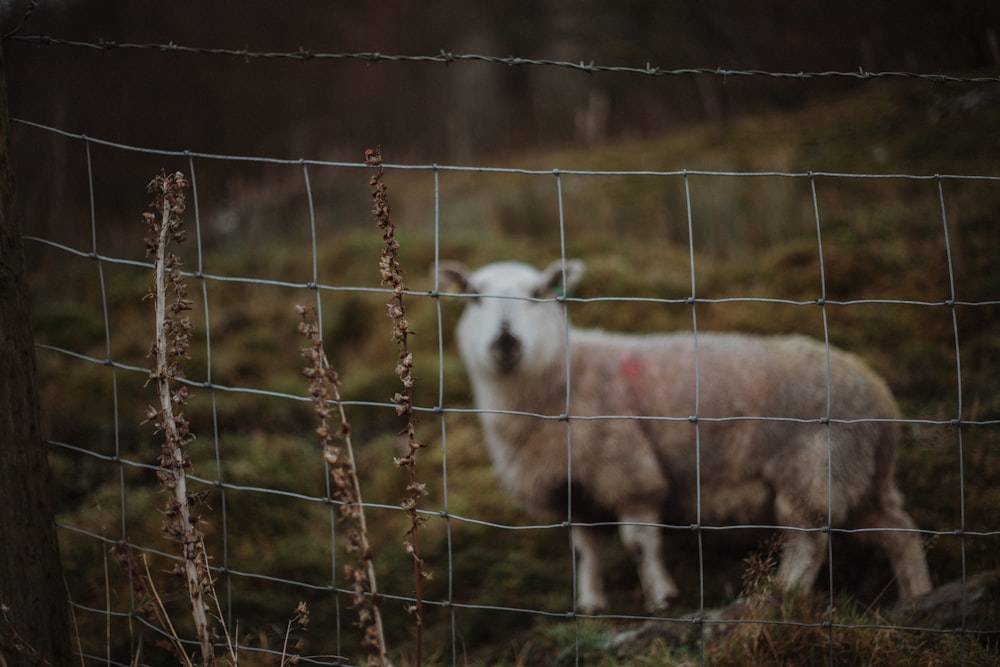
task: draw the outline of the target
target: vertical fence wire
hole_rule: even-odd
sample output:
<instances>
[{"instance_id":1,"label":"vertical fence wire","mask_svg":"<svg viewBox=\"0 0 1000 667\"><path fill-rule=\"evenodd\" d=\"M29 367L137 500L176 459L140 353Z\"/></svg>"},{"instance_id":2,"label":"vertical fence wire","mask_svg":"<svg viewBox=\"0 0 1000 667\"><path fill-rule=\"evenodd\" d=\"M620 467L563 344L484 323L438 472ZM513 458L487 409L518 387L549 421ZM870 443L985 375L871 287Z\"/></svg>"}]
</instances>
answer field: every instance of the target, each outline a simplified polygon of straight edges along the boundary
<instances>
[{"instance_id":1,"label":"vertical fence wire","mask_svg":"<svg viewBox=\"0 0 1000 667\"><path fill-rule=\"evenodd\" d=\"M444 605L447 611L450 630L451 650L451 659L453 667L458 666L458 644L459 638L454 593L454 556L453 529L449 499L448 470L448 443L446 422L444 388L444 344L443 321L440 298L435 299L437 329L438 389L435 411L439 412L438 421L442 461L441 467L442 481L442 513L445 524L447 581ZM433 236L434 250L433 293L437 294L440 288L439 276L441 219L440 202L440 171L433 165Z\"/></svg>"},{"instance_id":2,"label":"vertical fence wire","mask_svg":"<svg viewBox=\"0 0 1000 667\"><path fill-rule=\"evenodd\" d=\"M816 179L809 173L810 190L815 223L820 279L820 297L818 301L821 310L823 339L825 351L825 367L826 386L825 413L819 421L825 424L824 432L826 442L827 508L826 524L822 528L826 541L825 545L829 591L828 604L826 612L828 625L828 664L832 667L834 663L834 590L833 581L834 557L832 533L833 523L833 452L831 419L832 415L832 402L833 384L831 358L831 347L826 298L826 278L823 257L822 228L816 188Z\"/></svg>"},{"instance_id":3,"label":"vertical fence wire","mask_svg":"<svg viewBox=\"0 0 1000 667\"><path fill-rule=\"evenodd\" d=\"M962 593L961 620L959 631L963 636L962 649L966 650L968 641L975 641L967 635L967 624L966 611L968 607L968 592L965 586L968 578L966 560L967 546L966 542L965 459L962 420L964 416L963 403L963 386L960 341L957 312L957 295L955 285L954 267L948 218L942 181L939 176L936 181L942 224L943 239L947 258L949 296L947 304L950 308L955 351L956 393L956 416L953 421L958 452L959 484L959 527L957 531L960 543L960 575L963 586ZM962 663L965 664L965 656L963 652Z\"/></svg>"},{"instance_id":4,"label":"vertical fence wire","mask_svg":"<svg viewBox=\"0 0 1000 667\"><path fill-rule=\"evenodd\" d=\"M562 306L565 369L564 378L566 388L563 413L560 417L564 422L566 438L567 502L565 525L569 527L568 534L572 582L572 607L574 611L578 608L578 565L576 557L577 549L575 533L573 527L574 517L573 506L574 502L573 485L573 445L571 417L572 387L572 351L570 333L569 304L566 299L567 289L565 215L562 173L556 168L552 173L555 180L555 192L557 200L557 218L560 248L561 278L563 289L557 292L556 299ZM580 631L580 619L575 613L571 615L573 620L574 654L574 664L579 667L581 658Z\"/></svg>"},{"instance_id":5,"label":"vertical fence wire","mask_svg":"<svg viewBox=\"0 0 1000 667\"><path fill-rule=\"evenodd\" d=\"M704 540L702 517L702 453L701 430L699 421L701 401L701 376L699 348L699 333L697 317L697 297L694 230L694 218L690 188L690 176L685 169L683 176L690 270L690 282L691 292L688 298L691 308L693 344L694 380L694 413L688 417L694 428L695 462L695 525L691 527L696 531L698 550L698 619L697 617L699 660L701 665L706 665L706 628Z\"/></svg>"},{"instance_id":6,"label":"vertical fence wire","mask_svg":"<svg viewBox=\"0 0 1000 667\"><path fill-rule=\"evenodd\" d=\"M218 492L219 511L221 516L222 560L217 574L214 578L217 584L219 576L223 577L225 605L224 618L220 619L229 633L234 632L233 581L230 570L229 516L221 447L217 392L213 380L213 373L211 323L211 311L207 282L204 278L204 238L202 229L195 163L193 156L188 154L188 180L191 186L191 201L193 205L194 216L197 266L194 276L200 283L204 310L205 369L205 377L202 390L208 392L211 409L212 446L215 459L215 482L213 486ZM215 593L218 597L218 586Z\"/></svg>"},{"instance_id":7,"label":"vertical fence wire","mask_svg":"<svg viewBox=\"0 0 1000 667\"><path fill-rule=\"evenodd\" d=\"M308 163L301 159L300 163L308 207L308 220L310 236L311 278L306 286L314 292L317 325L322 339L323 333L323 311L321 293L319 286L319 254L316 213ZM337 533L337 510L334 502L327 502L330 539L329 543L330 555L330 580L329 585L333 595L334 611L334 633L336 650L339 655L342 651L341 595L337 592L338 564L336 543ZM324 455L323 460L325 495L325 500L332 500L333 496L331 466Z\"/></svg>"},{"instance_id":8,"label":"vertical fence wire","mask_svg":"<svg viewBox=\"0 0 1000 667\"><path fill-rule=\"evenodd\" d=\"M96 261L105 344L105 354L104 365L109 367L112 391L112 411L114 458L118 462L119 510L121 514L119 544L127 544L128 537L127 518L127 500L124 459L120 435L118 379L117 370L112 363L112 350L109 308L102 259L98 249L97 230L96 199L91 144L88 138L84 137L91 240L91 257ZM129 552L128 559L130 565L128 569L129 587L129 615L133 614L136 607L135 591L136 587L133 578L132 556ZM106 626L106 639L110 641L112 630L111 622L113 617L111 606L110 591L108 591L105 600L107 617ZM105 580L110 582L105 564ZM104 560L107 564L107 554L105 550Z\"/></svg>"}]
</instances>

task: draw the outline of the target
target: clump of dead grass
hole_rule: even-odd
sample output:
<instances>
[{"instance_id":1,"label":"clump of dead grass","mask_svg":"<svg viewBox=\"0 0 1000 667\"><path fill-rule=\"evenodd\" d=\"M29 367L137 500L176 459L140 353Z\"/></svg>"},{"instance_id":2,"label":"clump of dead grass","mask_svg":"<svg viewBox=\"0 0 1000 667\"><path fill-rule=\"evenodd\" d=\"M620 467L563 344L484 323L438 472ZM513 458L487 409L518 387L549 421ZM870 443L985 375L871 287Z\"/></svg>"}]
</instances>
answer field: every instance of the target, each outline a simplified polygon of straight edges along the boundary
<instances>
[{"instance_id":1,"label":"clump of dead grass","mask_svg":"<svg viewBox=\"0 0 1000 667\"><path fill-rule=\"evenodd\" d=\"M890 667L902 664L936 665L967 664L971 665L990 664L993 659L982 645L969 637L947 631L930 631L900 627L883 617L876 607L862 605L851 597L822 595L779 597L774 588L774 577L781 540L773 539L747 558L742 595L746 612L729 630L710 642L704 651L708 664L734 664L778 667L793 664L852 664Z\"/></svg>"}]
</instances>

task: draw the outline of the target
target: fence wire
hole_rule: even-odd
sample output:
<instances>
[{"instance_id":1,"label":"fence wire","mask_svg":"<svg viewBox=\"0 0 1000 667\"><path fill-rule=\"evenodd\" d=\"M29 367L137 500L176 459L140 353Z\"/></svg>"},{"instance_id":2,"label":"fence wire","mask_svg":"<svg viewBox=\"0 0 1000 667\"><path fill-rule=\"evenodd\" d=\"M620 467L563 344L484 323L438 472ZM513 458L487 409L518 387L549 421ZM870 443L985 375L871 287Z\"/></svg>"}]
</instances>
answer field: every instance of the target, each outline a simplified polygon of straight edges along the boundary
<instances>
[{"instance_id":1,"label":"fence wire","mask_svg":"<svg viewBox=\"0 0 1000 667\"><path fill-rule=\"evenodd\" d=\"M226 284L240 285L252 290L267 287L281 288L295 294L298 300L315 303L322 331L324 312L324 295L350 295L365 294L389 296L391 290L359 284L324 283L320 257L321 234L317 231L317 216L314 198L313 170L328 167L364 170L364 164L313 160L285 160L263 157L211 154L192 151L164 151L112 142L24 120L14 119L15 127L61 137L85 146L90 207L89 220L92 241L89 249L76 248L59 240L29 233L25 238L35 246L54 252L60 261L93 260L97 270L96 301L85 305L100 311L104 332L104 357L98 357L75 350L69 346L41 339L37 344L39 355L58 358L65 362L93 368L95 373L108 368L113 396L113 445L110 454L98 443L50 440L56 458L64 457L71 462L81 457L112 470L117 479L121 518L119 526L102 529L61 520L59 530L66 535L100 544L103 551L125 544L136 554L147 554L171 562L180 560L179 556L153 544L136 542L132 535L134 528L127 521L134 471L156 472L155 453L129 452L123 442L122 425L138 420L122 413L120 393L126 385L125 378L139 380L149 377L150 368L118 358L113 340L115 314L110 311L112 302L105 276L105 269L120 267L145 271L153 267L150 263L102 251L98 241L98 231L102 223L95 211L95 202L102 194L96 190L90 147L97 146L128 153L145 154L175 159L185 167L191 184L188 214L194 226L194 249L184 251L196 254L195 267L182 273L188 278L198 281L204 308L204 345L206 361L202 378L181 380L209 397L211 431L199 433L195 446L211 448L216 467L200 472L191 479L218 493L213 512L218 522L222 548L213 566L222 605L222 616L229 628L239 627L240 620L236 607L237 589L267 584L283 587L297 594L318 594L334 596L336 628L323 630L336 633L336 656L302 656L299 661L304 664L331 665L350 665L350 660L339 655L344 650L341 637L351 632L351 611L346 604L351 592L340 573L342 553L338 540L337 507L339 503L331 494L328 474L326 495L316 495L264 485L238 484L226 479L223 469L224 458L235 454L222 445L228 425L222 423L217 402L231 396L271 400L297 405L309 403L304 382L301 393L280 388L248 384L231 384L213 373L220 350L211 326L214 309L230 309L231 304L220 303L211 294L212 286ZM945 183L966 182L1000 183L1000 175L831 173L827 172L754 172L690 170L656 171L647 170L635 171L545 169L524 169L431 164L385 164L386 172L424 172L432 176L434 264L440 260L442 187L439 179L446 173L491 174L516 174L539 179L551 179L551 190L558 212L560 255L564 261L568 256L564 206L567 196L562 180L569 176L601 178L638 176L662 179L682 179L685 189L690 270L690 294L672 298L623 296L569 297L564 298L568 321L569 307L578 304L641 303L689 307L696 345L700 328L698 316L704 308L718 304L743 303L773 304L807 308L819 308L822 315L822 338L829 347L831 337L827 317L830 309L863 304L928 308L948 308L951 312L957 392L957 407L954 415L908 415L899 421L910 427L950 427L956 432L960 472L965 470L963 431L971 427L996 427L1000 419L966 417L962 391L961 341L956 306L977 309L1000 305L1000 299L962 300L956 286L949 239L953 233L947 214ZM823 269L824 219L816 193L817 179L926 182L936 186L943 239L947 251L950 293L945 299L916 299L882 298L839 300L830 298ZM716 179L791 179L806 182L809 188L820 270L820 294L816 299L804 300L763 297L727 296L723 297L703 296L696 282L697 256L694 245L697 212L688 186L692 177ZM219 162L227 164L256 163L281 166L300 171L308 211L309 247L307 252L310 278L300 282L274 277L254 277L215 272L205 263L202 212L206 207L198 186L198 169L203 162ZM453 532L465 526L475 526L501 531L543 531L564 530L572 525L619 526L614 522L575 523L570 520L547 523L512 523L494 520L488 516L470 516L453 507L449 495L449 480L462 473L449 468L449 417L475 415L478 411L463 404L451 404L446 395L445 345L448 314L444 311L451 300L460 301L472 295L439 293L437 286L428 291L412 290L406 294L412 304L433 299L436 312L438 394L435 405L417 405L414 409L423 415L428 426L436 423L435 439L441 450L442 497L436 509L419 509L429 521L444 521L446 537L446 561L432 565L446 581L444 597L423 600L425 605L446 610L451 630L451 646L438 648L452 664L463 664L463 649L458 612L470 610L485 614L496 613L499 620L510 614L544 618L582 620L573 610L577 594L574 575L570 608L556 609L547 606L523 607L463 600L457 593L453 570ZM286 572L251 571L238 566L231 553L230 528L233 509L246 494L268 504L283 501L327 507L329 522L329 578L324 580L302 580ZM806 73L792 74L707 70L663 70L653 67L642 69L616 68L595 65L449 54L424 57L387 56L382 54L324 54L305 52L279 54L192 48L175 45L88 44L37 36L15 39L88 48L147 48L203 54L207 53L244 58L327 58L377 60L407 59L446 63L461 59L485 60L503 65L540 65L566 67L588 71L628 72L656 76L697 73L725 76L760 74L784 77L852 76L863 78L902 76L953 81L998 80L992 77L969 79L907 73ZM706 596L706 579L712 575L705 570L702 536L715 532L749 530L774 527L753 525L720 526L702 525L700 514L694 525L653 524L667 530L696 531L698 540L698 608L693 615L603 614L602 618L625 622L676 622L690 624L698 629L701 659L705 660L705 633L711 626L742 621L713 619L708 612ZM828 544L829 611L826 620L811 622L752 620L759 624L780 624L823 628L829 635L829 664L834 664L833 635L837 632L864 629L893 629L924 632L966 633L973 637L980 633L963 627L945 630L884 624L853 625L837 622L833 614L834 600L833 569L835 556L831 540ZM975 539L1000 536L1000 527L972 530L967 527L964 512L967 491L964 473L957 478L960 514L958 525L932 528L922 526L918 531L928 539L957 537L961 541L962 579L966 579L964 556ZM103 608L79 602L73 604L77 615L105 616L137 624L139 634L161 638L167 631L149 621L136 609L137 601L133 592L136 582L130 580L130 591L119 593L131 597L124 612L110 603ZM363 398L344 399L346 408L370 408L390 414L397 408L390 400L375 395ZM610 414L583 416L569 415L573 419L638 419L688 422L692 417L687 415L644 416ZM700 448L699 424L739 419L783 420L779 417L699 417L694 424L696 448ZM86 664L127 664L110 655L97 655L85 652L81 657ZM416 600L402 591L384 592L386 604L409 605ZM854 423L831 415L828 402L827 413L811 419L790 421L821 424ZM785 527L789 530L821 530L839 534L862 533L865 529L832 528L832 517L827 517L827 526L821 529ZM402 512L398 506L382 502L366 502L366 511ZM76 598L87 586L86 582L68 580L70 595ZM563 415L515 412L546 420L565 420ZM250 649L272 658L282 653L274 648L259 647ZM567 517L573 517L573 499L570 491ZM576 662L580 661L579 629L577 625ZM571 451L572 441L567 427L567 454ZM828 484L832 509L832 482ZM570 412L568 395L564 414ZM699 387L694 388L697 406ZM57 406L42 406L49 412ZM54 270L50 264L40 271ZM570 554L573 548L570 537Z\"/></svg>"},{"instance_id":2,"label":"fence wire","mask_svg":"<svg viewBox=\"0 0 1000 667\"><path fill-rule=\"evenodd\" d=\"M764 77L795 80L822 79L914 79L937 83L1000 83L1000 76L974 77L904 71L870 71L860 68L856 71L781 72L756 69L702 68L666 68L647 63L642 67L598 64L594 62L572 61L450 52L443 50L436 54L422 55L389 54L377 52L325 52L302 49L283 52L199 47L174 43L136 43L101 40L94 42L67 39L45 35L11 35L9 39L42 46L59 46L106 52L116 50L156 51L203 56L213 56L246 60L283 60L306 61L312 60L359 61L370 63L388 63L397 62L449 64L460 62L477 62L510 67L535 67L558 68L589 73L631 74L652 77L666 77L700 75L720 77Z\"/></svg>"}]
</instances>

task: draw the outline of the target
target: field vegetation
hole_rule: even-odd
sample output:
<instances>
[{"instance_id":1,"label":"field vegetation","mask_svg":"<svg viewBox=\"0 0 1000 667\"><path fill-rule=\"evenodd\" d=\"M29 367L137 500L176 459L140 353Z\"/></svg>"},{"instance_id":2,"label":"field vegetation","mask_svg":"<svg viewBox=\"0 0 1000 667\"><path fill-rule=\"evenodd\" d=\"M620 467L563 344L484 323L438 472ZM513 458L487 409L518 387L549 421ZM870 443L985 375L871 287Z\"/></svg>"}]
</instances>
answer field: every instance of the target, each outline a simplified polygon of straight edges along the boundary
<instances>
[{"instance_id":1,"label":"field vegetation","mask_svg":"<svg viewBox=\"0 0 1000 667\"><path fill-rule=\"evenodd\" d=\"M722 637L711 623L678 643L655 641L622 656L608 647L616 634L635 625L642 601L628 556L616 546L609 560L613 618L571 620L572 561L565 528L534 528L498 487L472 414L431 409L470 407L469 389L449 332L463 304L456 297L430 297L434 256L479 264L508 257L543 265L561 254L585 259L589 270L569 312L575 323L626 331L689 329L724 330L806 333L858 353L888 379L908 421L899 453L898 478L918 525L942 533L928 540L928 559L936 585L994 567L1000 543L1000 271L1000 180L863 178L828 174L998 175L1000 91L933 84L867 84L855 93L789 113L774 113L590 148L511 157L509 165L542 170L783 172L816 176L598 175L394 170L391 146L384 146L389 194L408 288L407 307L422 451L417 475L427 486L421 556L434 577L425 583L425 652L431 664L499 665L740 664L917 664L985 664L996 657L996 637L886 629L879 608L893 599L888 565L879 555L834 538L833 590L823 589L814 603L756 610L757 619L798 621L805 625L743 624ZM398 509L407 477L391 460L405 451L404 425L388 401L400 387L377 261L382 240L371 219L367 171L345 167L312 167L317 243L314 258L301 168L249 168L237 175L244 188L199 193L200 229L195 233L193 208L187 211L188 241L177 249L187 270L228 279L188 278L194 333L183 369L194 385L184 411L195 439L187 448L206 498L203 528L228 631L245 646L281 651L288 619L303 600L312 614L303 655L357 657L353 614L341 572L343 543L314 426L294 306L320 304L327 355L338 371L358 458L388 642L398 665L412 661L412 564L402 544L410 519ZM159 519L165 498L156 481L158 445L142 415L154 399L146 380L153 329L146 266L95 261L40 243L28 244L44 418L59 497L62 554L84 653L146 664L173 664L156 646L157 633L128 611L146 603L110 550L122 537L145 552L157 591L182 630L188 613ZM668 615L680 617L727 605L740 595L755 542L735 548L706 534L702 563L696 534L669 534L669 564L684 594ZM142 208L111 214L95 237L101 254L142 259ZM141 195L149 177L132 172L117 179L119 189ZM969 619L971 629L1000 631L1000 617ZM273 664L274 657L247 649L244 664ZM764 588L767 570L758 557L749 569ZM86 608L119 612L109 619Z\"/></svg>"}]
</instances>

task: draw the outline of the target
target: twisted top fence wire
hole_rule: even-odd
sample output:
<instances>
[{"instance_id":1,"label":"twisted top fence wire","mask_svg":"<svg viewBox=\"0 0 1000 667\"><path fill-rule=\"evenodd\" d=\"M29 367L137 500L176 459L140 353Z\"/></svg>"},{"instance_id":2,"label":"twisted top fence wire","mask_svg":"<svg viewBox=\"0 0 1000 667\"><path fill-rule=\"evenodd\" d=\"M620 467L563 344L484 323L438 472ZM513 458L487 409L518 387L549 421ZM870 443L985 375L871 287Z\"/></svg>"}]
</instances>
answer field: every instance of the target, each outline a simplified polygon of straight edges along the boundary
<instances>
[{"instance_id":1,"label":"twisted top fence wire","mask_svg":"<svg viewBox=\"0 0 1000 667\"><path fill-rule=\"evenodd\" d=\"M173 43L133 43L104 40L93 42L66 39L45 35L12 35L8 39L46 46L62 46L102 51L123 50L148 50L195 55L214 56L243 59L310 60L355 60L373 63L382 62L403 62L448 64L463 61L478 62L511 66L553 67L591 73L631 74L655 77L698 75L709 75L723 77L747 77L756 76L800 80L825 78L872 79L915 79L941 83L981 83L1000 82L1000 76L977 77L902 71L867 71L863 68L853 71L783 72L755 69L703 68L665 68L648 63L643 67L606 65L590 62L460 53L441 50L438 54L424 55L389 54L377 52L361 52L345 53L319 52L303 49L287 52L268 52L243 49L207 48Z\"/></svg>"},{"instance_id":2,"label":"twisted top fence wire","mask_svg":"<svg viewBox=\"0 0 1000 667\"><path fill-rule=\"evenodd\" d=\"M165 151L120 144L69 132L24 120L14 120L17 126L60 136L69 141L80 142L86 147L91 206L90 221L93 243L89 249L76 248L54 239L28 234L27 239L38 246L48 248L67 256L95 260L98 271L99 303L88 304L103 311L107 355L101 359L42 339L38 343L40 354L61 356L70 362L110 368L114 395L114 450L109 454L82 442L51 441L57 456L69 452L117 468L120 484L121 526L103 531L62 521L60 530L106 545L128 544L138 552L152 554L168 559L179 558L152 545L136 543L132 540L124 509L127 502L126 479L128 469L155 471L154 452L144 458L136 458L121 449L119 426L134 420L132 416L119 413L119 375L148 376L149 368L118 360L112 350L109 302L104 275L105 267L120 266L144 269L151 267L149 263L103 253L97 242L98 219L92 204L100 193L95 191L89 148L98 145L117 151L149 154L174 159L178 168L187 170L192 186L189 208L189 225L194 224L195 268L184 275L200 281L205 320L204 343L207 359L203 378L184 381L211 394L214 433L200 433L198 447L213 447L217 461L223 456L220 444L220 425L215 409L216 396L224 394L248 395L298 403L309 402L304 390L300 393L256 386L237 386L218 381L213 376L213 347L210 310L221 306L209 298L209 284L236 283L252 288L268 286L290 289L299 294L301 300L315 300L322 328L323 318L323 294L358 293L390 294L388 289L360 285L326 284L320 278L316 216L310 172L316 168L364 169L361 163L327 162L316 160L283 160L271 158L209 154L190 151ZM339 581L334 507L337 503L327 490L326 496L316 496L275 488L234 484L224 479L218 467L215 476L200 474L194 480L219 490L220 497L217 507L224 549L216 565L217 578L225 585L221 592L224 618L231 629L237 623L232 606L232 588L235 581L268 582L298 590L320 592L349 592ZM304 282L213 273L203 262L201 200L198 188L198 165L205 161L266 163L301 170L309 214L311 279ZM247 492L267 498L278 498L330 506L330 579L325 581L306 581L271 573L239 570L231 566L228 551L228 518L227 493ZM439 258L440 224L440 198L439 175L447 172L490 173L513 173L541 179L553 178L552 197L556 199L560 213L558 222L563 240L562 255L566 257L562 179L567 176L607 177L616 176L644 176L667 179L688 179L695 176L717 179L801 179L810 184L817 237L817 252L823 256L823 217L815 196L815 183L817 178L924 181L937 184L943 242L946 247L951 233L943 184L952 181L1000 183L1000 176L943 174L865 174L814 172L795 173L686 170L652 171L549 170L426 164L385 164L386 171L420 171L433 174L435 263ZM951 291L946 299L925 300L880 298L837 301L827 296L825 281L818 298L809 300L747 297L708 298L700 295L695 284L695 253L691 228L694 211L689 197L687 205L691 277L690 294L677 298L602 296L591 298L569 297L568 303L592 303L632 301L688 306L696 324L698 308L710 304L753 302L820 307L823 313L823 336L829 340L826 318L827 309L836 306L870 304L952 308L952 314L958 397L956 414L940 416L907 416L903 421L909 425L946 426L995 426L999 420L965 418L962 400L961 350L958 323L953 311L956 305L975 308L1000 305L1000 300L962 300L956 289L949 248L948 279ZM450 511L447 493L448 468L446 416L475 413L471 408L446 404L444 393L444 326L440 297L459 300L468 295L446 295L411 289L411 303L424 298L438 298L437 313L439 352L437 361L439 389L437 405L414 406L428 421L426 428L437 418L439 431L435 434L444 449L442 467L444 497L437 509L420 509L428 518L440 519L447 524L449 540L452 525L471 524L502 530L533 530L566 528L566 522L542 524L512 524L492 522L489 517L465 516ZM544 615L559 618L565 617L570 609L519 608L462 601L452 597L451 553L446 564L432 564L439 571L447 568L448 594L445 598L424 600L426 604L451 610L452 646L447 649L456 663L459 650L453 610L463 609ZM956 526L922 527L921 531L928 536L959 536L963 539L1000 535L1000 526L984 530L968 530L964 523ZM165 632L133 612L94 608L77 603L77 613L116 616L139 622L153 635ZM390 58L379 54L258 54L210 50L240 57L369 57L373 59ZM365 400L345 400L345 405L395 411L395 404L372 395ZM545 64L578 67L572 64L518 59L494 59L505 64ZM348 612L337 605L337 636L344 632L340 626L349 627ZM343 664L339 658L302 658L306 664ZM387 600L408 603L413 599L400 592L387 592ZM375 502L366 504L368 508L390 511L399 510L395 505ZM667 72L652 68L634 73L657 75L689 72L680 70ZM445 62L464 56L443 54L430 60ZM614 615L621 619L646 619L644 615ZM664 416L648 418L688 420L689 416ZM86 655L86 660L103 661L110 656ZM755 74L751 72L702 71L717 74ZM897 75L892 73L860 73L863 77ZM168 48L117 44L117 48ZM560 415L537 414L540 419L562 419ZM964 477L960 476L958 493L964 498ZM594 419L638 417L621 415L603 415ZM68 581L71 596L80 582ZM702 530L723 530L722 527L696 526ZM829 622L830 628L849 627ZM847 529L833 529L834 532L855 532ZM959 431L959 457L963 442ZM55 41L50 38L16 38ZM692 526L667 526L686 530ZM597 66L581 66L589 71ZM704 570L700 584L704 590ZM816 422L822 422L823 416L817 415ZM185 48L171 45L170 50ZM823 76L827 74L796 76Z\"/></svg>"}]
</instances>

